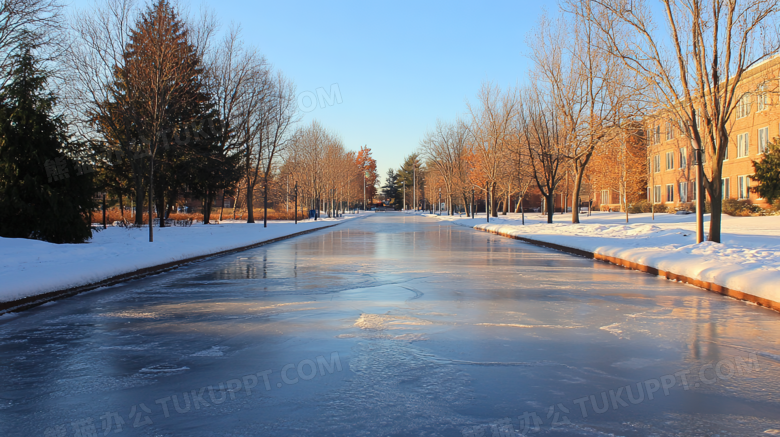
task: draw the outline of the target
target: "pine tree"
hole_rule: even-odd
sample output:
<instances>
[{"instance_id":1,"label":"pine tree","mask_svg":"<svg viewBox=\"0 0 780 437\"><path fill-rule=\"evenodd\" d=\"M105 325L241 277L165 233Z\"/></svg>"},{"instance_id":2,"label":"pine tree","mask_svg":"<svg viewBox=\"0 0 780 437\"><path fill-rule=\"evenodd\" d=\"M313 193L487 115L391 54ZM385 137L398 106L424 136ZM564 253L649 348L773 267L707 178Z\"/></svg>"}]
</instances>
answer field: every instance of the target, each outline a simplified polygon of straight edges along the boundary
<instances>
[{"instance_id":1,"label":"pine tree","mask_svg":"<svg viewBox=\"0 0 780 437\"><path fill-rule=\"evenodd\" d=\"M751 189L772 204L776 199L780 199L780 144L776 141L768 144L768 149L765 153L763 159L759 161L752 161L756 173L750 178L760 183L757 187Z\"/></svg>"},{"instance_id":2,"label":"pine tree","mask_svg":"<svg viewBox=\"0 0 780 437\"><path fill-rule=\"evenodd\" d=\"M92 198L94 194L92 174L85 174L68 161L64 154L68 141L65 123L52 113L56 98L45 90L47 78L35 59L30 46L22 46L15 62L15 68L8 84L0 93L0 236L12 238L32 238L57 243L79 243L91 238L89 217L94 205Z\"/></svg>"},{"instance_id":3,"label":"pine tree","mask_svg":"<svg viewBox=\"0 0 780 437\"><path fill-rule=\"evenodd\" d=\"M398 176L392 168L388 170L385 185L382 186L382 192L386 199L395 206L401 208L401 202L397 202L398 198L398 188L396 184Z\"/></svg>"}]
</instances>

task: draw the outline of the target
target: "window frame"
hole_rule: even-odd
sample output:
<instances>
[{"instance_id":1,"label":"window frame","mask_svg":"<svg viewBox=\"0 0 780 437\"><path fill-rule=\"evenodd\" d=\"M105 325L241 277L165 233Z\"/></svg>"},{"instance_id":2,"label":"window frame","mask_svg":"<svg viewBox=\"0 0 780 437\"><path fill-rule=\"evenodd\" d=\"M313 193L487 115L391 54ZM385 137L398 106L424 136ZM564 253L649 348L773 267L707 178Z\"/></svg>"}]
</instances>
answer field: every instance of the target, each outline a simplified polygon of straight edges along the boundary
<instances>
[{"instance_id":1,"label":"window frame","mask_svg":"<svg viewBox=\"0 0 780 437\"><path fill-rule=\"evenodd\" d=\"M750 186L749 181L749 175L738 175L738 200L748 200L750 192L749 191Z\"/></svg>"},{"instance_id":2,"label":"window frame","mask_svg":"<svg viewBox=\"0 0 780 437\"><path fill-rule=\"evenodd\" d=\"M740 97L737 103L736 110L737 108L737 119L741 119L746 117L750 115L751 111L751 98L750 100L751 95L748 91Z\"/></svg>"},{"instance_id":3,"label":"window frame","mask_svg":"<svg viewBox=\"0 0 780 437\"><path fill-rule=\"evenodd\" d=\"M749 132L738 134L737 139L738 137L737 146L738 149L737 154L737 158L744 158L749 156Z\"/></svg>"},{"instance_id":4,"label":"window frame","mask_svg":"<svg viewBox=\"0 0 780 437\"><path fill-rule=\"evenodd\" d=\"M758 143L757 146L757 154L762 155L768 150L769 136L768 127L769 126L757 129L758 133L757 138ZM764 143L762 148L762 132L764 132Z\"/></svg>"},{"instance_id":5,"label":"window frame","mask_svg":"<svg viewBox=\"0 0 780 437\"><path fill-rule=\"evenodd\" d=\"M679 202L682 203L687 203L688 201L688 183L689 182L685 181L683 182L679 182L678 186L679 196Z\"/></svg>"}]
</instances>

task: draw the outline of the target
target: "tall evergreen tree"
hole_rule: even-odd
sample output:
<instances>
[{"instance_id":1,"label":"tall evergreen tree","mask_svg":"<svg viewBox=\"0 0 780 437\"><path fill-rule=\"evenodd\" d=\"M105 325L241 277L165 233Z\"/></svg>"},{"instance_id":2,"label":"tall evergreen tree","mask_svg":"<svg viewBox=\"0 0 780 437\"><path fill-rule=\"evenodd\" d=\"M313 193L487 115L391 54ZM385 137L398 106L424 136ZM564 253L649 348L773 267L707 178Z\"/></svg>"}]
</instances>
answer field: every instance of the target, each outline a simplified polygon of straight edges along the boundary
<instances>
[{"instance_id":1,"label":"tall evergreen tree","mask_svg":"<svg viewBox=\"0 0 780 437\"><path fill-rule=\"evenodd\" d=\"M396 187L397 185L397 204L403 204L404 188L405 183L406 201L408 207L413 208L422 205L423 194L425 183L425 170L424 166L420 161L420 154L415 152L405 157L404 162L397 172ZM417 189L417 205L414 205L414 192L415 178Z\"/></svg>"},{"instance_id":2,"label":"tall evergreen tree","mask_svg":"<svg viewBox=\"0 0 780 437\"><path fill-rule=\"evenodd\" d=\"M74 167L64 154L68 142L66 125L59 116L52 114L56 98L45 88L47 77L32 54L32 46L23 46L18 54L10 81L0 92L0 236L15 238L32 238L57 243L79 243L91 238L90 213L94 206L93 199L94 192L92 176L78 166Z\"/></svg>"},{"instance_id":3,"label":"tall evergreen tree","mask_svg":"<svg viewBox=\"0 0 780 437\"><path fill-rule=\"evenodd\" d=\"M397 200L398 194L398 186L397 188L396 183L398 176L392 168L388 170L387 175L385 182L385 185L382 186L382 193L388 201L398 208L402 204Z\"/></svg>"}]
</instances>

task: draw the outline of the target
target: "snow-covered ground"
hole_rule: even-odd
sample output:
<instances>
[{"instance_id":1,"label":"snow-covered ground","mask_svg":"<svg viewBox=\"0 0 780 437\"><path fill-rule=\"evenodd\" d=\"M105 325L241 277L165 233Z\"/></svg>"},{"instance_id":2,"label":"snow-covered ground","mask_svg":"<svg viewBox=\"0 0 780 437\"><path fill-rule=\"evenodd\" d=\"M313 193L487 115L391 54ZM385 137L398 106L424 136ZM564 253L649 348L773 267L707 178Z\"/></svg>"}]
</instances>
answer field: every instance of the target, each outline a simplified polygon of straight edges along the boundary
<instances>
[{"instance_id":1,"label":"snow-covered ground","mask_svg":"<svg viewBox=\"0 0 780 437\"><path fill-rule=\"evenodd\" d=\"M519 213L491 219L487 224L485 214L478 215L476 219L469 219L464 216L442 216L437 218L461 225L560 245L618 258L723 286L780 303L780 216L754 217L739 217L723 216L722 243L705 242L701 244L695 244L695 215L656 214L654 221L651 214L629 214L629 223L625 223L625 214L596 212L589 216L581 216L581 224L572 225L570 214L555 214L555 224L546 224L546 218L538 213L526 214L525 225L521 225ZM705 233L709 227L709 214L705 218Z\"/></svg>"},{"instance_id":2,"label":"snow-covered ground","mask_svg":"<svg viewBox=\"0 0 780 437\"><path fill-rule=\"evenodd\" d=\"M112 227L93 234L93 239L83 244L55 244L29 239L0 238L0 302L9 301L49 292L93 283L122 274L181 260L246 246L304 231L331 225L341 221L367 215L359 214L337 219L303 220L296 225L291 221L269 221L266 229L261 222L254 224L224 221L217 225L194 224L190 227L154 228L154 243L148 243L148 228L129 229L118 227Z\"/></svg>"}]
</instances>

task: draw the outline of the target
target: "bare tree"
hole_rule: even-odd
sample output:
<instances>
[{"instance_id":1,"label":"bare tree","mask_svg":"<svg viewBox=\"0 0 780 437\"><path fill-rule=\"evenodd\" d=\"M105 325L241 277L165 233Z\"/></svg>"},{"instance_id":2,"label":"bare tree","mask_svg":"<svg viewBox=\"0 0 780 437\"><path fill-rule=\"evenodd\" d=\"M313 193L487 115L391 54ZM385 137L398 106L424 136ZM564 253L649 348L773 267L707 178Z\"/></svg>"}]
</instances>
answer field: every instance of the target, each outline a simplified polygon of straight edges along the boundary
<instances>
[{"instance_id":1,"label":"bare tree","mask_svg":"<svg viewBox=\"0 0 780 437\"><path fill-rule=\"evenodd\" d=\"M270 99L270 90L269 69L264 58L251 48L247 49L243 47L239 28L231 27L220 44L209 58L208 73L209 90L214 100L223 128L216 132L218 136L219 148L223 155L238 153L242 155L243 178L252 182L250 193L254 188L260 163L255 159L254 166L251 157L255 156L250 149L254 144L253 140L259 133L259 129L253 124L259 116L258 112L267 106L263 105ZM204 223L208 223L210 210L204 213ZM250 175L251 170L255 171L255 175ZM225 192L223 188L223 206ZM251 195L246 198L251 202Z\"/></svg>"},{"instance_id":2,"label":"bare tree","mask_svg":"<svg viewBox=\"0 0 780 437\"><path fill-rule=\"evenodd\" d=\"M517 123L518 140L526 149L530 170L537 187L545 200L548 223L553 223L554 205L554 196L558 186L565 176L568 164L566 138L567 134L563 129L562 116L558 113L556 105L543 97L545 94L537 88L531 88L522 94L521 107L518 112Z\"/></svg>"},{"instance_id":3,"label":"bare tree","mask_svg":"<svg viewBox=\"0 0 780 437\"><path fill-rule=\"evenodd\" d=\"M428 168L435 170L441 177L442 185L445 191L448 207L448 214L453 215L453 196L460 187L462 180L460 179L467 149L467 138L464 124L459 120L453 123L445 123L439 120L434 129L428 132L420 143L421 149L428 163Z\"/></svg>"},{"instance_id":4,"label":"bare tree","mask_svg":"<svg viewBox=\"0 0 780 437\"><path fill-rule=\"evenodd\" d=\"M488 187L491 215L497 218L496 201L497 186L507 161L507 153L513 134L514 123L518 102L515 92L511 89L502 92L500 88L489 83L484 83L477 96L477 106L467 105L472 118L470 126L471 138L470 148L475 159L475 163L484 174Z\"/></svg>"},{"instance_id":5,"label":"bare tree","mask_svg":"<svg viewBox=\"0 0 780 437\"><path fill-rule=\"evenodd\" d=\"M643 81L651 85L649 96L658 116L674 121L696 149L703 150L708 157L710 175L704 175L704 186L710 197L712 211L708 240L720 242L722 202L721 187L722 165L728 145L732 118L745 90L740 86L746 70L777 53L780 48L780 40L774 23L780 4L777 0L690 0L685 2L662 0L663 26L656 22L646 0L581 0L569 2L569 8L579 14L600 31L610 54L620 59Z\"/></svg>"},{"instance_id":6,"label":"bare tree","mask_svg":"<svg viewBox=\"0 0 780 437\"><path fill-rule=\"evenodd\" d=\"M579 223L579 201L583 177L596 149L610 143L611 138L619 132L619 115L628 113L635 96L636 88L628 76L624 73L625 67L622 62L601 49L600 34L590 21L582 18L583 13L570 16L561 16L553 21L544 15L530 41L539 79L545 82L547 90L561 117L562 130L565 134L566 153L573 177L572 196L572 223Z\"/></svg>"},{"instance_id":7,"label":"bare tree","mask_svg":"<svg viewBox=\"0 0 780 437\"><path fill-rule=\"evenodd\" d=\"M0 72L4 84L13 67L13 55L22 44L28 44L37 50L37 58L43 61L51 60L59 54L63 46L63 39L65 27L63 16L63 6L56 0L0 0Z\"/></svg>"}]
</instances>

